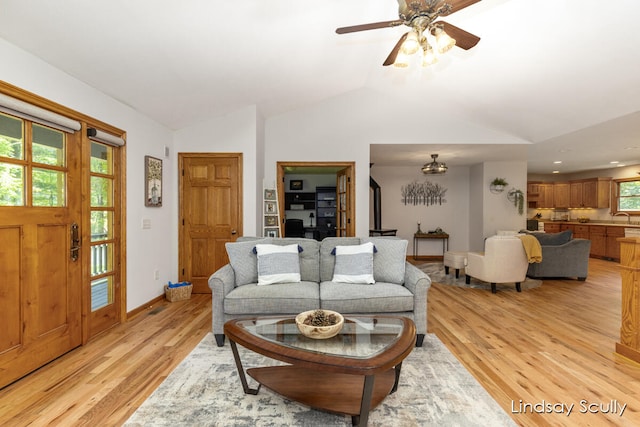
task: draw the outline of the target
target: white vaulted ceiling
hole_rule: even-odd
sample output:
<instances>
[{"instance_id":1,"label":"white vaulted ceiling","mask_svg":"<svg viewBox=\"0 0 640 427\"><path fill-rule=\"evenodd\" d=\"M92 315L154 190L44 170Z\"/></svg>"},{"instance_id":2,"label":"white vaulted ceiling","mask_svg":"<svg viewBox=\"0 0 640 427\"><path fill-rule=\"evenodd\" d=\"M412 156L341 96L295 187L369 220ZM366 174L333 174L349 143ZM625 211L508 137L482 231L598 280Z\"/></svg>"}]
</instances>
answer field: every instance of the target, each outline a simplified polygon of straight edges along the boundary
<instances>
[{"instance_id":1,"label":"white vaulted ceiling","mask_svg":"<svg viewBox=\"0 0 640 427\"><path fill-rule=\"evenodd\" d=\"M203 0L0 0L0 37L174 130L183 128L205 119L255 104L265 119L364 89L399 100L382 112L402 121L408 111L425 111L425 130L430 114L452 115L536 145L528 154L530 170L542 172L559 149L575 157L576 168L600 168L612 160L640 163L640 38L637 28L640 6L639 0L483 0L444 19L482 38L478 45L469 51L454 48L434 68L403 70L380 66L407 27L388 28L337 36L334 28L398 18L395 0L247 0L243 1ZM379 161L391 164L393 156L381 155ZM407 152L416 149L407 143ZM371 108L385 109L383 104Z\"/></svg>"}]
</instances>

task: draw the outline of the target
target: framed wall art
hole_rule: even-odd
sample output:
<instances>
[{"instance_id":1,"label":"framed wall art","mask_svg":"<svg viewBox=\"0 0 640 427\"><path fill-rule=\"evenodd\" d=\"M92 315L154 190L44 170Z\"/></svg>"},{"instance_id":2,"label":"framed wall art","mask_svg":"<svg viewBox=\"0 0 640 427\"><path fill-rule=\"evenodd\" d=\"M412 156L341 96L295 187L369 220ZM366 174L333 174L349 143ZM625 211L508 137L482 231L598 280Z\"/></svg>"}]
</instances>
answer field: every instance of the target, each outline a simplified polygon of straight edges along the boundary
<instances>
[{"instance_id":1,"label":"framed wall art","mask_svg":"<svg viewBox=\"0 0 640 427\"><path fill-rule=\"evenodd\" d=\"M265 204L264 213L269 214L275 214L277 213L276 209L276 202L274 201L265 201Z\"/></svg>"},{"instance_id":2,"label":"framed wall art","mask_svg":"<svg viewBox=\"0 0 640 427\"><path fill-rule=\"evenodd\" d=\"M144 160L145 166L145 206L150 207L162 207L162 160L160 159L149 156L145 156Z\"/></svg>"},{"instance_id":3,"label":"framed wall art","mask_svg":"<svg viewBox=\"0 0 640 427\"><path fill-rule=\"evenodd\" d=\"M303 181L301 180L291 180L290 183L290 190L302 190L303 188Z\"/></svg>"},{"instance_id":4,"label":"framed wall art","mask_svg":"<svg viewBox=\"0 0 640 427\"><path fill-rule=\"evenodd\" d=\"M267 227L277 227L278 225L278 217L275 215L265 215L264 218L264 226Z\"/></svg>"},{"instance_id":5,"label":"framed wall art","mask_svg":"<svg viewBox=\"0 0 640 427\"><path fill-rule=\"evenodd\" d=\"M276 194L275 189L265 189L264 192L264 199L267 200L276 200Z\"/></svg>"}]
</instances>

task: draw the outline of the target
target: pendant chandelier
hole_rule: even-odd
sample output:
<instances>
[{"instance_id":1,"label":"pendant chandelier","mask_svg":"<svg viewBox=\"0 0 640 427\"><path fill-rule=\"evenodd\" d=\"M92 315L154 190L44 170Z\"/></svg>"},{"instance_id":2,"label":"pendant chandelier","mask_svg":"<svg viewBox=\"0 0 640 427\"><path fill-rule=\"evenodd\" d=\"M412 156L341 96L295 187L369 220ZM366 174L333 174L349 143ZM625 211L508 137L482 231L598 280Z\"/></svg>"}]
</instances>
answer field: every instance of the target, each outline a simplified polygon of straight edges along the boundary
<instances>
[{"instance_id":1,"label":"pendant chandelier","mask_svg":"<svg viewBox=\"0 0 640 427\"><path fill-rule=\"evenodd\" d=\"M437 162L438 154L432 154L431 156L433 160L431 163L426 163L422 168L422 172L425 174L445 174L448 168L445 163Z\"/></svg>"}]
</instances>

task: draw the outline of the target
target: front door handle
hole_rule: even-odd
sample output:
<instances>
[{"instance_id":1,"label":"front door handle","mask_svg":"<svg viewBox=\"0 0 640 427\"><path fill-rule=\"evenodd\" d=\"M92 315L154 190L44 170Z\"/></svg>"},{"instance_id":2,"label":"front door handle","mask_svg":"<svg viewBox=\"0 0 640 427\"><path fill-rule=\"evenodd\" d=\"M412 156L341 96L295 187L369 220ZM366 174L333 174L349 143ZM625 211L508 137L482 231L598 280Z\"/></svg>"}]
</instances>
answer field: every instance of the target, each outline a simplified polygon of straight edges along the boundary
<instances>
[{"instance_id":1,"label":"front door handle","mask_svg":"<svg viewBox=\"0 0 640 427\"><path fill-rule=\"evenodd\" d=\"M77 261L79 257L80 246L79 227L77 223L73 223L70 230L71 240L70 257L73 262Z\"/></svg>"}]
</instances>

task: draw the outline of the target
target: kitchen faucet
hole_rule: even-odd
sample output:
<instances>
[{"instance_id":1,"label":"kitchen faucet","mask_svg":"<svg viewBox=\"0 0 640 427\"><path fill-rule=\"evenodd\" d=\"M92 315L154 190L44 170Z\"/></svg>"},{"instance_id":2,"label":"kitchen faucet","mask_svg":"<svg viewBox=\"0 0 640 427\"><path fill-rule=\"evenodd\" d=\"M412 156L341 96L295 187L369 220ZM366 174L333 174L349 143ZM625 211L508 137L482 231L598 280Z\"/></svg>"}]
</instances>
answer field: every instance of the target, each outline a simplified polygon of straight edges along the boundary
<instances>
[{"instance_id":1,"label":"kitchen faucet","mask_svg":"<svg viewBox=\"0 0 640 427\"><path fill-rule=\"evenodd\" d=\"M612 215L613 217L618 216L626 216L627 218L627 223L630 224L630 217L629 213L625 212L617 212Z\"/></svg>"}]
</instances>

